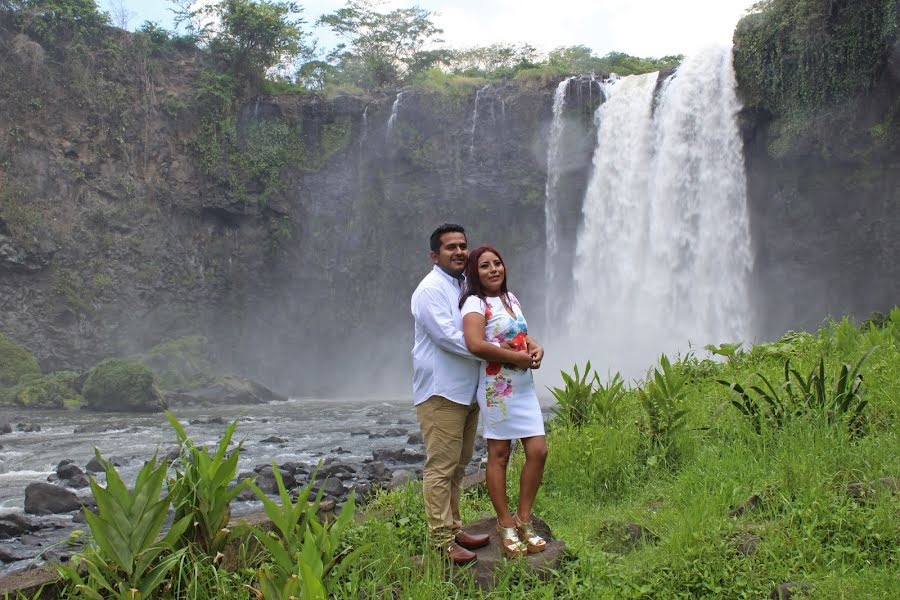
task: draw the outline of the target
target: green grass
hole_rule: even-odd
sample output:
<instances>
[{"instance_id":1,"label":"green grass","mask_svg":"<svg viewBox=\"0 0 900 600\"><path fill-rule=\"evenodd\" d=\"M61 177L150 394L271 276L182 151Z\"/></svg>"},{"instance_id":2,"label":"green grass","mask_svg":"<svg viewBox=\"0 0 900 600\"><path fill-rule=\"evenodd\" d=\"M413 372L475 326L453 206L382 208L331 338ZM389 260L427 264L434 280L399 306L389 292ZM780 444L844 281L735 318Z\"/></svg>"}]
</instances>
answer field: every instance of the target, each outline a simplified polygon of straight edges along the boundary
<instances>
[{"instance_id":1,"label":"green grass","mask_svg":"<svg viewBox=\"0 0 900 600\"><path fill-rule=\"evenodd\" d=\"M449 575L429 551L420 483L378 495L365 509L369 517L347 530L342 541L350 547L370 546L334 591L336 597L439 599L452 598L764 598L779 583L796 580L814 585L814 598L887 598L900 586L900 497L884 491L863 502L847 494L847 484L900 475L900 311L896 308L882 328L866 324L862 329L850 320L828 323L815 335L791 332L778 341L735 353L726 363L690 356L671 365L684 380L685 427L675 434L673 459L655 460L648 432L639 426L644 416L637 388L626 390L620 415L612 421L594 418L577 428L554 422L548 438L550 453L535 511L568 546L570 556L553 576L542 582L514 561L507 565L496 590L482 593L469 578ZM811 413L791 420L781 428L756 431L729 401L729 390L716 382L716 378L746 380L759 371L775 381L787 357L803 373L824 358L829 378L845 363L853 363L872 350L862 370L867 405L862 430L853 430ZM240 565L186 564L180 569L204 578L209 586L174 585L166 598L249 598L243 583L252 584L259 554ZM612 545L609 530L624 522L640 523L659 538L628 550ZM493 513L486 492L480 488L464 493L462 508L464 521L473 521ZM511 501L515 506L517 473L524 459L519 451L511 462ZM761 505L734 518L727 515L754 495L762 497ZM738 545L749 535L758 536L755 553L743 554ZM424 567L414 567L413 557L425 554Z\"/></svg>"}]
</instances>

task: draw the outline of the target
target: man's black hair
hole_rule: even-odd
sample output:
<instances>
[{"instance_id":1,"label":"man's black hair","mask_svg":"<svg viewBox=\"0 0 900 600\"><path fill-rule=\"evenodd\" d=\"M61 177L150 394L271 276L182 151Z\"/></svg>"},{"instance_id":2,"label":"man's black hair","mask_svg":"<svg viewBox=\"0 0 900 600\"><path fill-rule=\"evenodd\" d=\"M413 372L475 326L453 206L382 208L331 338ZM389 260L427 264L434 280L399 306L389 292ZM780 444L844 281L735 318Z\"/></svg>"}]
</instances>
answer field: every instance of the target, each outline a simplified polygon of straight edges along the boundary
<instances>
[{"instance_id":1,"label":"man's black hair","mask_svg":"<svg viewBox=\"0 0 900 600\"><path fill-rule=\"evenodd\" d=\"M462 233L465 237L465 231L463 227L457 224L449 223L444 223L436 229L433 232L430 237L430 245L431 251L436 252L440 251L441 241L441 236L446 233L453 232L457 232Z\"/></svg>"}]
</instances>

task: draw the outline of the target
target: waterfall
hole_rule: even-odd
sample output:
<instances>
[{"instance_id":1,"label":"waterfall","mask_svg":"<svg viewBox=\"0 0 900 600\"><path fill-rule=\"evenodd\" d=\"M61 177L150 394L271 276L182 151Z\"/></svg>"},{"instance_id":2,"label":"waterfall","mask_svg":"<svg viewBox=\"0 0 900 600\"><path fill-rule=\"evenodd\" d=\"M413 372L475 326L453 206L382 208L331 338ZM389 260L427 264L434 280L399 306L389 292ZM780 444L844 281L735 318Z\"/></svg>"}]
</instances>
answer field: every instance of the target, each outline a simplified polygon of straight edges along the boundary
<instances>
[{"instance_id":1,"label":"waterfall","mask_svg":"<svg viewBox=\"0 0 900 600\"><path fill-rule=\"evenodd\" d=\"M367 114L369 106L368 103L363 110L362 117L362 123L360 141L360 147L362 147L368 136L368 118Z\"/></svg>"},{"instance_id":2,"label":"waterfall","mask_svg":"<svg viewBox=\"0 0 900 600\"><path fill-rule=\"evenodd\" d=\"M558 199L554 193L560 176L560 170L559 159L560 155L563 129L563 113L568 85L574 77L569 77L558 84L554 96L552 108L552 119L547 154L547 175L545 189L545 236L546 240L545 271L548 289L557 289L556 282L560 276L558 260L559 250ZM552 296L548 293L546 303L548 323L552 323L550 316L558 311L558 307L552 300Z\"/></svg>"},{"instance_id":3,"label":"waterfall","mask_svg":"<svg viewBox=\"0 0 900 600\"><path fill-rule=\"evenodd\" d=\"M595 366L630 373L648 367L661 352L685 351L689 342L696 348L705 344L749 340L751 333L747 280L752 267L742 146L736 119L739 110L730 50L712 49L685 60L672 77L657 90L657 74L633 76L606 84L607 101L594 113L598 131L592 176L584 199L582 227L578 235L573 275L576 293L568 324L571 332L590 332L590 340L577 349L583 358L591 358Z\"/></svg>"},{"instance_id":4,"label":"waterfall","mask_svg":"<svg viewBox=\"0 0 900 600\"><path fill-rule=\"evenodd\" d=\"M470 156L474 156L475 144L475 137L478 114L479 101L481 93L489 88L491 84L488 84L476 91L473 111L471 128L470 129L470 141L469 152Z\"/></svg>"},{"instance_id":5,"label":"waterfall","mask_svg":"<svg viewBox=\"0 0 900 600\"><path fill-rule=\"evenodd\" d=\"M399 108L400 103L405 92L399 92L396 97L392 105L392 109L387 124L387 129L386 136L388 141L391 141L393 132L393 128L396 120Z\"/></svg>"}]
</instances>

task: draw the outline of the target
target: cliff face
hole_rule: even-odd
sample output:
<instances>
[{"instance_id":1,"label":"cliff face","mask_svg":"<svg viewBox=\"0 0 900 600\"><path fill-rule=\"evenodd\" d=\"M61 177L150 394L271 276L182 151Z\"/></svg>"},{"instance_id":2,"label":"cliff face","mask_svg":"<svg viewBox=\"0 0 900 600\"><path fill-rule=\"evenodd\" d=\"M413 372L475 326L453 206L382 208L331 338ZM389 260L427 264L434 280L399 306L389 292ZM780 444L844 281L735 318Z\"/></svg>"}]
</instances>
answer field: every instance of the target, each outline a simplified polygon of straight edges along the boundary
<instances>
[{"instance_id":1,"label":"cliff face","mask_svg":"<svg viewBox=\"0 0 900 600\"><path fill-rule=\"evenodd\" d=\"M756 252L755 297L763 337L775 335L787 328L814 327L826 316L848 314L863 318L875 310L886 312L900 300L900 130L900 4L895 0L796 4L775 0L766 11L745 17L735 32L735 65L739 89L747 107L742 114L752 232Z\"/></svg>"},{"instance_id":2,"label":"cliff face","mask_svg":"<svg viewBox=\"0 0 900 600\"><path fill-rule=\"evenodd\" d=\"M199 87L203 64L190 54L157 58L135 38L122 34L111 51L53 56L25 36L0 37L0 282L0 330L33 349L45 370L88 367L104 356L136 353L162 340L192 333L207 335L218 362L294 393L356 389L406 391L408 382L395 376L408 370L411 327L407 297L429 267L427 234L445 220L465 224L472 244L492 243L506 252L513 286L536 317L544 304L533 280L543 275L545 165L554 81L544 86L501 85L482 88L475 111L476 89L437 93L407 90L397 102L395 96L321 98L307 94L257 98L237 108L227 159L202 144ZM602 97L588 80L572 85L567 132L572 149L563 183L573 199L582 197L593 145L592 110ZM573 222L580 206L567 207Z\"/></svg>"}]
</instances>

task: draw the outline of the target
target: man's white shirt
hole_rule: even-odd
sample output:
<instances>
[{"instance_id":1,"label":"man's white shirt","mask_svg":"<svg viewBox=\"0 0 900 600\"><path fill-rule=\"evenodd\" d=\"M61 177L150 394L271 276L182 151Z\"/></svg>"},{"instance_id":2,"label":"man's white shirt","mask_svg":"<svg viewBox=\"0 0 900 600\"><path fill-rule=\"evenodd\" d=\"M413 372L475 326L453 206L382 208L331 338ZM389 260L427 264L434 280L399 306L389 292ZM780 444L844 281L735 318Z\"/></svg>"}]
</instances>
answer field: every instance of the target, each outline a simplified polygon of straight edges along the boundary
<instances>
[{"instance_id":1,"label":"man's white shirt","mask_svg":"<svg viewBox=\"0 0 900 600\"><path fill-rule=\"evenodd\" d=\"M459 308L460 282L435 265L432 271L424 277L412 295L411 308L415 323L415 340L412 352L414 373L413 384L413 400L416 405L435 395L440 396L459 404L468 405L474 401L478 380L479 359L469 352L462 332L462 316Z\"/></svg>"}]
</instances>

